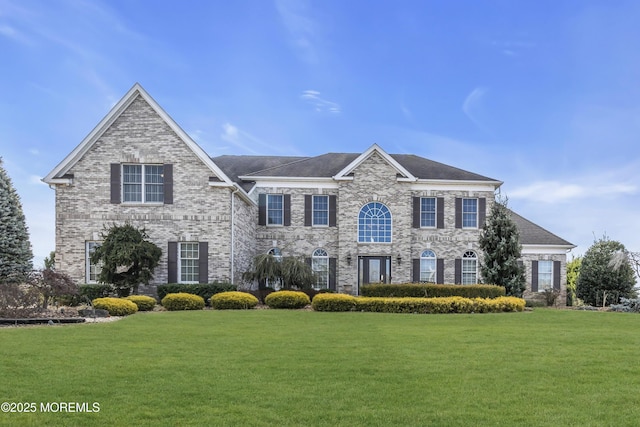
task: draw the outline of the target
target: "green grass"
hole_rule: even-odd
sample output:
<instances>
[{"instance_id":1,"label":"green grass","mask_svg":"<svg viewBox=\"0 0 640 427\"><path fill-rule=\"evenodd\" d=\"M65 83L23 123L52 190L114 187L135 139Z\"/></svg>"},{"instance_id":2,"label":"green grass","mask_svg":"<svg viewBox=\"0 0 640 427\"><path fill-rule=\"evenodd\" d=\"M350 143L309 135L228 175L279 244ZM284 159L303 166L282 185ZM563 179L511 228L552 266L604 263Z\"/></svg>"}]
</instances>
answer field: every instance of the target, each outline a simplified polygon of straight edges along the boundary
<instances>
[{"instance_id":1,"label":"green grass","mask_svg":"<svg viewBox=\"0 0 640 427\"><path fill-rule=\"evenodd\" d=\"M0 425L157 426L245 425L249 426L314 425L334 426L419 425L467 426L472 425L573 425L578 426L637 425L640 418L640 314L564 311L538 309L523 313L464 315L410 315L367 313L327 313L271 310L140 313L114 323L0 329L0 402L99 402L100 413L0 413Z\"/></svg>"}]
</instances>

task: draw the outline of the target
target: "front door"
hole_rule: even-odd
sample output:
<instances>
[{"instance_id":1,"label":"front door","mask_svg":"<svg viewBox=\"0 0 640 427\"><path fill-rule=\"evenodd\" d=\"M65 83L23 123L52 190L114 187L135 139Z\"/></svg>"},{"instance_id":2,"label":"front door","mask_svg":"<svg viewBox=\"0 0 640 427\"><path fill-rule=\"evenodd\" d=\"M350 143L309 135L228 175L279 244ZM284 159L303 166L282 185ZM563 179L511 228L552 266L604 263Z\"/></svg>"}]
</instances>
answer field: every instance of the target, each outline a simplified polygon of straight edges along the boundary
<instances>
[{"instance_id":1,"label":"front door","mask_svg":"<svg viewBox=\"0 0 640 427\"><path fill-rule=\"evenodd\" d=\"M387 256L363 256L359 258L359 286L366 284L386 283L390 283L391 277L391 257Z\"/></svg>"}]
</instances>

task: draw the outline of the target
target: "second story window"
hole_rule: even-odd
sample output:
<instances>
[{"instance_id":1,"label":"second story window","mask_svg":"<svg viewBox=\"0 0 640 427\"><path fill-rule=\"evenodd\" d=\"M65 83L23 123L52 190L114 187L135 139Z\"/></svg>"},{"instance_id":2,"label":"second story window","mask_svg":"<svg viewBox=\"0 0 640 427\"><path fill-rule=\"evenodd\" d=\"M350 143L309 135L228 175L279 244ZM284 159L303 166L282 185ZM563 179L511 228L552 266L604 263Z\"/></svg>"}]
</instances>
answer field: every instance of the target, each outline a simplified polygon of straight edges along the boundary
<instances>
[{"instance_id":1,"label":"second story window","mask_svg":"<svg viewBox=\"0 0 640 427\"><path fill-rule=\"evenodd\" d=\"M424 197L420 199L420 227L436 227L436 197Z\"/></svg>"},{"instance_id":2,"label":"second story window","mask_svg":"<svg viewBox=\"0 0 640 427\"><path fill-rule=\"evenodd\" d=\"M362 207L359 214L358 223L358 242L383 243L391 243L392 221L390 210L384 204L377 202L371 202Z\"/></svg>"},{"instance_id":3,"label":"second story window","mask_svg":"<svg viewBox=\"0 0 640 427\"><path fill-rule=\"evenodd\" d=\"M462 199L462 228L478 228L478 199Z\"/></svg>"},{"instance_id":4,"label":"second story window","mask_svg":"<svg viewBox=\"0 0 640 427\"><path fill-rule=\"evenodd\" d=\"M268 194L267 197L267 225L283 225L283 220L284 216L283 214L284 210L283 195L276 195Z\"/></svg>"},{"instance_id":5,"label":"second story window","mask_svg":"<svg viewBox=\"0 0 640 427\"><path fill-rule=\"evenodd\" d=\"M313 195L313 226L324 225L329 225L329 196L325 195Z\"/></svg>"},{"instance_id":6,"label":"second story window","mask_svg":"<svg viewBox=\"0 0 640 427\"><path fill-rule=\"evenodd\" d=\"M163 165L128 165L122 165L122 200L126 203L164 203L164 186Z\"/></svg>"}]
</instances>

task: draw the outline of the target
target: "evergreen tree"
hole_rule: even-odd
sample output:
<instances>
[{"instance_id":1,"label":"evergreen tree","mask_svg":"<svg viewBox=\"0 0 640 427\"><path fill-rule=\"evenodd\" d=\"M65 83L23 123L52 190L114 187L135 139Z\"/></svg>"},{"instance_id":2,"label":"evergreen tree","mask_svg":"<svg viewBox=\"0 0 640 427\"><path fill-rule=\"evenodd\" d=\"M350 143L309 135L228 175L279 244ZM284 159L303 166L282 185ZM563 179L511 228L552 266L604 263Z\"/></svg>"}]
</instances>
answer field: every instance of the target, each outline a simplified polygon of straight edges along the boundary
<instances>
[{"instance_id":1,"label":"evergreen tree","mask_svg":"<svg viewBox=\"0 0 640 427\"><path fill-rule=\"evenodd\" d=\"M98 281L102 283L112 284L120 296L128 296L132 290L136 294L139 283L147 285L153 277L153 271L158 264L162 253L158 246L147 240L148 236L144 228L138 229L129 224L118 226L114 225L102 233L103 242L91 255L91 262L97 264L101 263L101 269Z\"/></svg>"},{"instance_id":2,"label":"evergreen tree","mask_svg":"<svg viewBox=\"0 0 640 427\"><path fill-rule=\"evenodd\" d=\"M2 165L2 161L0 157L0 283L5 283L11 281L21 281L32 269L32 260L33 256L27 227L19 196L14 188L11 180Z\"/></svg>"},{"instance_id":3,"label":"evergreen tree","mask_svg":"<svg viewBox=\"0 0 640 427\"><path fill-rule=\"evenodd\" d=\"M567 305L572 307L577 298L576 292L577 286L577 281L580 273L580 269L582 261L582 257L577 257L568 262L566 266L567 276Z\"/></svg>"},{"instance_id":4,"label":"evergreen tree","mask_svg":"<svg viewBox=\"0 0 640 427\"><path fill-rule=\"evenodd\" d=\"M583 258L577 282L577 296L587 304L598 306L619 303L621 297L630 298L634 296L633 288L636 282L635 273L627 257L621 258L617 254L626 253L624 245L617 241L610 240L605 236L597 241L588 249Z\"/></svg>"},{"instance_id":5,"label":"evergreen tree","mask_svg":"<svg viewBox=\"0 0 640 427\"><path fill-rule=\"evenodd\" d=\"M524 268L518 262L521 255L521 246L519 242L519 233L515 224L511 218L506 199L496 199L480 235L479 244L484 254L480 269L484 282L505 287L507 295L521 297L525 288Z\"/></svg>"}]
</instances>

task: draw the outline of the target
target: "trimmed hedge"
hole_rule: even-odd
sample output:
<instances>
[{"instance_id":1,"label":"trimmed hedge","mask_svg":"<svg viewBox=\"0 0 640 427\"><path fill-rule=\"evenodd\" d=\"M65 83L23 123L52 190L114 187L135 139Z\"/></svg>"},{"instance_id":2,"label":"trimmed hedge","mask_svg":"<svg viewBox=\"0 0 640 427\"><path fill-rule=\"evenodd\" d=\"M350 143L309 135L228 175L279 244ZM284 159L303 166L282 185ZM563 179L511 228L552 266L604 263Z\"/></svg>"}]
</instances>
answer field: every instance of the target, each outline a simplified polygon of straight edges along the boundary
<instances>
[{"instance_id":1,"label":"trimmed hedge","mask_svg":"<svg viewBox=\"0 0 640 427\"><path fill-rule=\"evenodd\" d=\"M210 298L210 303L211 307L218 310L231 309L252 309L259 303L258 298L249 293L236 291L220 292Z\"/></svg>"},{"instance_id":2,"label":"trimmed hedge","mask_svg":"<svg viewBox=\"0 0 640 427\"><path fill-rule=\"evenodd\" d=\"M468 298L496 298L505 296L505 288L500 286L490 285L462 285L440 284L407 283L409 284L379 284L365 285L361 287L361 295L367 297L406 297L425 298L448 297L458 296Z\"/></svg>"},{"instance_id":3,"label":"trimmed hedge","mask_svg":"<svg viewBox=\"0 0 640 427\"><path fill-rule=\"evenodd\" d=\"M94 309L103 309L108 311L110 316L125 316L133 314L138 311L138 306L133 302L126 299L120 298L107 297L103 298L97 298L92 301Z\"/></svg>"},{"instance_id":4,"label":"trimmed hedge","mask_svg":"<svg viewBox=\"0 0 640 427\"><path fill-rule=\"evenodd\" d=\"M315 296L312 302L312 307L315 311L336 312L353 311L356 306L356 297L345 294L323 293Z\"/></svg>"},{"instance_id":5,"label":"trimmed hedge","mask_svg":"<svg viewBox=\"0 0 640 427\"><path fill-rule=\"evenodd\" d=\"M142 295L132 295L125 298L126 299L133 302L137 305L139 311L152 311L158 302L153 298L148 296Z\"/></svg>"},{"instance_id":6,"label":"trimmed hedge","mask_svg":"<svg viewBox=\"0 0 640 427\"><path fill-rule=\"evenodd\" d=\"M229 283L215 282L214 283L204 284L177 284L175 283L158 285L157 290L158 297L161 301L167 294L176 293L187 293L201 296L207 304L212 296L221 292L232 291L236 291L236 286Z\"/></svg>"},{"instance_id":7,"label":"trimmed hedge","mask_svg":"<svg viewBox=\"0 0 640 427\"><path fill-rule=\"evenodd\" d=\"M356 311L398 313L491 313L524 311L525 303L524 299L513 297L500 297L491 299L487 298L465 298L456 296L454 297L424 298L414 298L410 297L398 298L361 297L356 299Z\"/></svg>"},{"instance_id":8,"label":"trimmed hedge","mask_svg":"<svg viewBox=\"0 0 640 427\"><path fill-rule=\"evenodd\" d=\"M488 313L524 311L525 302L522 298L510 297L500 297L491 299L485 298L444 297L436 298L415 298L411 297L395 298L369 297L354 297L350 295L338 294L323 294L315 297L312 303L313 309L317 311L353 311L399 313Z\"/></svg>"},{"instance_id":9,"label":"trimmed hedge","mask_svg":"<svg viewBox=\"0 0 640 427\"><path fill-rule=\"evenodd\" d=\"M201 296L183 292L171 293L166 295L161 301L162 306L170 311L187 310L202 310L205 306L205 301Z\"/></svg>"},{"instance_id":10,"label":"trimmed hedge","mask_svg":"<svg viewBox=\"0 0 640 427\"><path fill-rule=\"evenodd\" d=\"M312 303L308 295L304 292L298 291L283 290L274 292L266 296L265 300L265 304L274 309L300 309Z\"/></svg>"}]
</instances>

